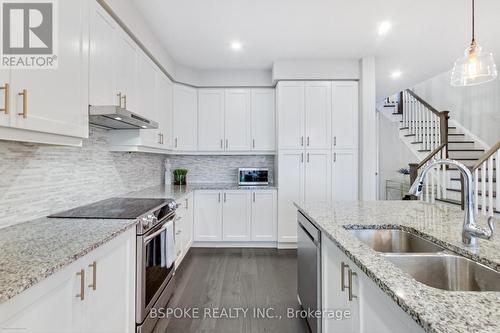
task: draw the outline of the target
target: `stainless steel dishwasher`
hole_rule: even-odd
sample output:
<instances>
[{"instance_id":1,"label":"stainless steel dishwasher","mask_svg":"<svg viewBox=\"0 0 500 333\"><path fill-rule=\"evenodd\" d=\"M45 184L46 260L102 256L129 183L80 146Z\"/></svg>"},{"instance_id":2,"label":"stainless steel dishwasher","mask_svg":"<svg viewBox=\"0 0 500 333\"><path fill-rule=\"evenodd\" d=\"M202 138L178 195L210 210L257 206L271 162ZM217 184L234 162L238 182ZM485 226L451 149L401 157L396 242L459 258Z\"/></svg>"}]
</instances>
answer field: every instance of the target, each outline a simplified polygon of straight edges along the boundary
<instances>
[{"instance_id":1,"label":"stainless steel dishwasher","mask_svg":"<svg viewBox=\"0 0 500 333\"><path fill-rule=\"evenodd\" d=\"M303 309L307 311L311 311L321 310L321 233L305 216L298 212L298 233L297 256L298 280L298 300ZM321 318L306 317L307 322L312 333L321 333Z\"/></svg>"}]
</instances>

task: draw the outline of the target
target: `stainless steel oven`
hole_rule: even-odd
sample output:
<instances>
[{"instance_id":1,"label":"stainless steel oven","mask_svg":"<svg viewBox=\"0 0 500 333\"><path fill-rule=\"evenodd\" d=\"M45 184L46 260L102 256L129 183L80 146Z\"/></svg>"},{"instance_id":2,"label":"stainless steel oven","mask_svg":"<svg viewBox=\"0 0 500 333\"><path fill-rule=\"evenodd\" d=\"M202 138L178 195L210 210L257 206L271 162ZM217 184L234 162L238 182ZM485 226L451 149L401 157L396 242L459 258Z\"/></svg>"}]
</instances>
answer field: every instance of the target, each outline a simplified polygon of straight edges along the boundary
<instances>
[{"instance_id":1,"label":"stainless steel oven","mask_svg":"<svg viewBox=\"0 0 500 333\"><path fill-rule=\"evenodd\" d=\"M157 309L165 307L174 292L175 284L175 279L174 275L175 267L175 246L172 242L174 236L169 239L169 235L175 235L174 224L175 210L167 213L163 217L161 211L154 215L149 215L148 218L152 218L154 227L142 233L138 231L137 235L136 260L137 264L136 279L136 313L137 333L148 333L152 331L158 319L150 315L151 309L155 308ZM170 232L168 228L173 228Z\"/></svg>"}]
</instances>

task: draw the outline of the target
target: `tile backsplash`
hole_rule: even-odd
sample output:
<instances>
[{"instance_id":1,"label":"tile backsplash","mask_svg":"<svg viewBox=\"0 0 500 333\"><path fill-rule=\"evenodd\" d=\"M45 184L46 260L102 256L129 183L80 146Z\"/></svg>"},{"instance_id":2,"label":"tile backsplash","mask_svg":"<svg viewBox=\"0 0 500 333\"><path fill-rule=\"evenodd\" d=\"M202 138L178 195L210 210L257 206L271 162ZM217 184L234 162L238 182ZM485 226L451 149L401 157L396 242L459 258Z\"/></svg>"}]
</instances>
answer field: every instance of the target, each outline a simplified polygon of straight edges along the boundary
<instances>
[{"instance_id":1,"label":"tile backsplash","mask_svg":"<svg viewBox=\"0 0 500 333\"><path fill-rule=\"evenodd\" d=\"M48 215L52 213L151 186L163 183L163 162L166 156L137 153L112 153L107 150L106 130L90 127L90 137L83 142L83 147L69 147L33 144L5 141L0 141L0 227Z\"/></svg>"},{"instance_id":2,"label":"tile backsplash","mask_svg":"<svg viewBox=\"0 0 500 333\"><path fill-rule=\"evenodd\" d=\"M262 167L270 169L270 182L273 182L274 160L274 156L260 155L256 155L246 156L242 155L234 156L204 156L182 155L173 155L168 157L170 160L172 170L176 168L184 168L188 170L187 181L191 183L208 183L212 182L223 183L236 183L238 180L238 168L243 167Z\"/></svg>"},{"instance_id":3,"label":"tile backsplash","mask_svg":"<svg viewBox=\"0 0 500 333\"><path fill-rule=\"evenodd\" d=\"M163 184L165 155L134 153L116 153L108 151L106 134L106 130L90 127L90 139L84 140L83 147L70 147L23 143L8 141L0 141L0 227L15 224L118 195L156 185ZM187 182L198 183L203 182L232 183L237 182L237 168L242 167L268 167L271 171L269 180L273 180L274 156L188 156L174 155L169 156L172 168L185 168L189 170Z\"/></svg>"}]
</instances>

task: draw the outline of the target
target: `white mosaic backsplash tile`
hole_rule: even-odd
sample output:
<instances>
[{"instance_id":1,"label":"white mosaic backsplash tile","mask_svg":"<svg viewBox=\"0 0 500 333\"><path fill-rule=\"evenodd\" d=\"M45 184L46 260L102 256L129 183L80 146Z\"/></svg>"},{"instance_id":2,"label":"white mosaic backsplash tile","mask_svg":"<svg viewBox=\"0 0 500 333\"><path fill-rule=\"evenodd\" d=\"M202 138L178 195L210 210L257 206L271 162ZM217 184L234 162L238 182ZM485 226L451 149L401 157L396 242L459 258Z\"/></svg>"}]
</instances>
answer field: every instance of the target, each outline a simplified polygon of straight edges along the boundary
<instances>
[{"instance_id":1,"label":"white mosaic backsplash tile","mask_svg":"<svg viewBox=\"0 0 500 333\"><path fill-rule=\"evenodd\" d=\"M107 147L106 130L90 127L90 136L88 140L84 140L83 147L67 147L24 143L0 140L0 227L15 224L118 195L164 183L164 165L165 155L134 153L110 153ZM271 169L270 176L272 182L274 163L274 156L176 156L170 156L172 168L185 168L189 170L188 181L192 183L233 183L237 181L237 167L267 167Z\"/></svg>"},{"instance_id":2,"label":"white mosaic backsplash tile","mask_svg":"<svg viewBox=\"0 0 500 333\"><path fill-rule=\"evenodd\" d=\"M187 181L190 183L236 183L238 180L238 168L243 167L258 167L269 168L270 172L270 182L273 182L274 160L274 156L261 155L249 156L208 156L174 155L169 157L172 169L179 168L183 168L188 169Z\"/></svg>"},{"instance_id":3,"label":"white mosaic backsplash tile","mask_svg":"<svg viewBox=\"0 0 500 333\"><path fill-rule=\"evenodd\" d=\"M53 213L132 191L163 183L163 166L164 156L138 153L112 153L108 151L105 130L90 127L90 139L84 141L82 148L20 143L0 140L0 227L17 223L48 215Z\"/></svg>"}]
</instances>

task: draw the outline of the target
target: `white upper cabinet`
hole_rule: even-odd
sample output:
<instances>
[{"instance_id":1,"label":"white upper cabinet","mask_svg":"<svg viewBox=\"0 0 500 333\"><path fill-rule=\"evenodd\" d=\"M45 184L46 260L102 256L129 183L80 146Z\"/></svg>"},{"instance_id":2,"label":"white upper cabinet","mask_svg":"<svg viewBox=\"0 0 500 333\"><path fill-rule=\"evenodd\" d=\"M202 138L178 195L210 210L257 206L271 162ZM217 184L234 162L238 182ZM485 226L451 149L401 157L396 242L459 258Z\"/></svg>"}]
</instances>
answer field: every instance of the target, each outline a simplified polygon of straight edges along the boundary
<instances>
[{"instance_id":1,"label":"white upper cabinet","mask_svg":"<svg viewBox=\"0 0 500 333\"><path fill-rule=\"evenodd\" d=\"M276 126L275 115L275 93L274 89L251 89L251 121L252 143L252 149L256 151L274 151L275 149Z\"/></svg>"},{"instance_id":2,"label":"white upper cabinet","mask_svg":"<svg viewBox=\"0 0 500 333\"><path fill-rule=\"evenodd\" d=\"M122 62L118 52L118 40L119 28L114 21L97 2L92 1L90 20L90 46L89 69L89 104L94 105L120 105L121 101L117 95L118 94L116 78L118 66L116 64L117 61Z\"/></svg>"},{"instance_id":3,"label":"white upper cabinet","mask_svg":"<svg viewBox=\"0 0 500 333\"><path fill-rule=\"evenodd\" d=\"M278 83L277 93L278 103L277 101L278 127L278 149L300 149L304 147L305 125L304 127L305 115L305 99L304 82L288 81Z\"/></svg>"},{"instance_id":4,"label":"white upper cabinet","mask_svg":"<svg viewBox=\"0 0 500 333\"><path fill-rule=\"evenodd\" d=\"M198 89L198 117L199 121L198 132L198 149L201 151L219 151L224 150L225 145L224 140L224 90L220 89Z\"/></svg>"},{"instance_id":5,"label":"white upper cabinet","mask_svg":"<svg viewBox=\"0 0 500 333\"><path fill-rule=\"evenodd\" d=\"M305 146L309 149L331 149L331 121L332 107L331 86L331 82L313 81L305 83Z\"/></svg>"},{"instance_id":6,"label":"white upper cabinet","mask_svg":"<svg viewBox=\"0 0 500 333\"><path fill-rule=\"evenodd\" d=\"M332 183L333 201L354 201L358 200L358 173L357 152L352 150L341 150L339 151L334 151L333 155L332 174Z\"/></svg>"},{"instance_id":7,"label":"white upper cabinet","mask_svg":"<svg viewBox=\"0 0 500 333\"><path fill-rule=\"evenodd\" d=\"M236 190L234 191L225 191L223 194L223 241L251 241L251 193L248 191L244 191Z\"/></svg>"},{"instance_id":8,"label":"white upper cabinet","mask_svg":"<svg viewBox=\"0 0 500 333\"><path fill-rule=\"evenodd\" d=\"M333 94L332 92L333 100L333 126L333 143L334 149L357 149L358 143L358 83L347 81L345 82L333 82Z\"/></svg>"},{"instance_id":9,"label":"white upper cabinet","mask_svg":"<svg viewBox=\"0 0 500 333\"><path fill-rule=\"evenodd\" d=\"M10 81L10 111L11 117L10 126L15 128L32 131L80 138L87 137L88 131L88 1L69 0L58 2L59 15L58 44L57 56L59 61L57 69L12 70Z\"/></svg>"},{"instance_id":10,"label":"white upper cabinet","mask_svg":"<svg viewBox=\"0 0 500 333\"><path fill-rule=\"evenodd\" d=\"M225 144L226 150L243 151L247 151L251 149L251 118L250 107L251 101L249 89L226 89L225 94Z\"/></svg>"},{"instance_id":11,"label":"white upper cabinet","mask_svg":"<svg viewBox=\"0 0 500 333\"><path fill-rule=\"evenodd\" d=\"M116 44L117 42L118 57L113 61L117 63L116 73L117 79L116 91L117 89L118 98L121 98L120 105L124 108L136 113L146 115L146 113L141 113L140 99L144 98L140 87L141 81L138 81L141 77L137 71L143 68L138 68L138 64L140 56L144 59L147 56L141 53L135 44L126 33L120 31L117 35ZM111 63L107 66L113 66Z\"/></svg>"},{"instance_id":12,"label":"white upper cabinet","mask_svg":"<svg viewBox=\"0 0 500 333\"><path fill-rule=\"evenodd\" d=\"M158 70L156 71L156 96L159 127L158 134L157 132L161 148L168 149L173 149L173 84L168 77Z\"/></svg>"},{"instance_id":13,"label":"white upper cabinet","mask_svg":"<svg viewBox=\"0 0 500 333\"><path fill-rule=\"evenodd\" d=\"M156 73L157 67L144 53L143 56L139 57L138 66L138 75L137 86L138 88L137 92L140 97L140 101L137 105L138 109L136 112L149 120L158 121L158 113L156 107Z\"/></svg>"},{"instance_id":14,"label":"white upper cabinet","mask_svg":"<svg viewBox=\"0 0 500 333\"><path fill-rule=\"evenodd\" d=\"M176 84L174 86L174 94L173 98L174 102L173 118L174 130L174 149L184 151L197 151L197 90L193 88L184 85Z\"/></svg>"}]
</instances>

